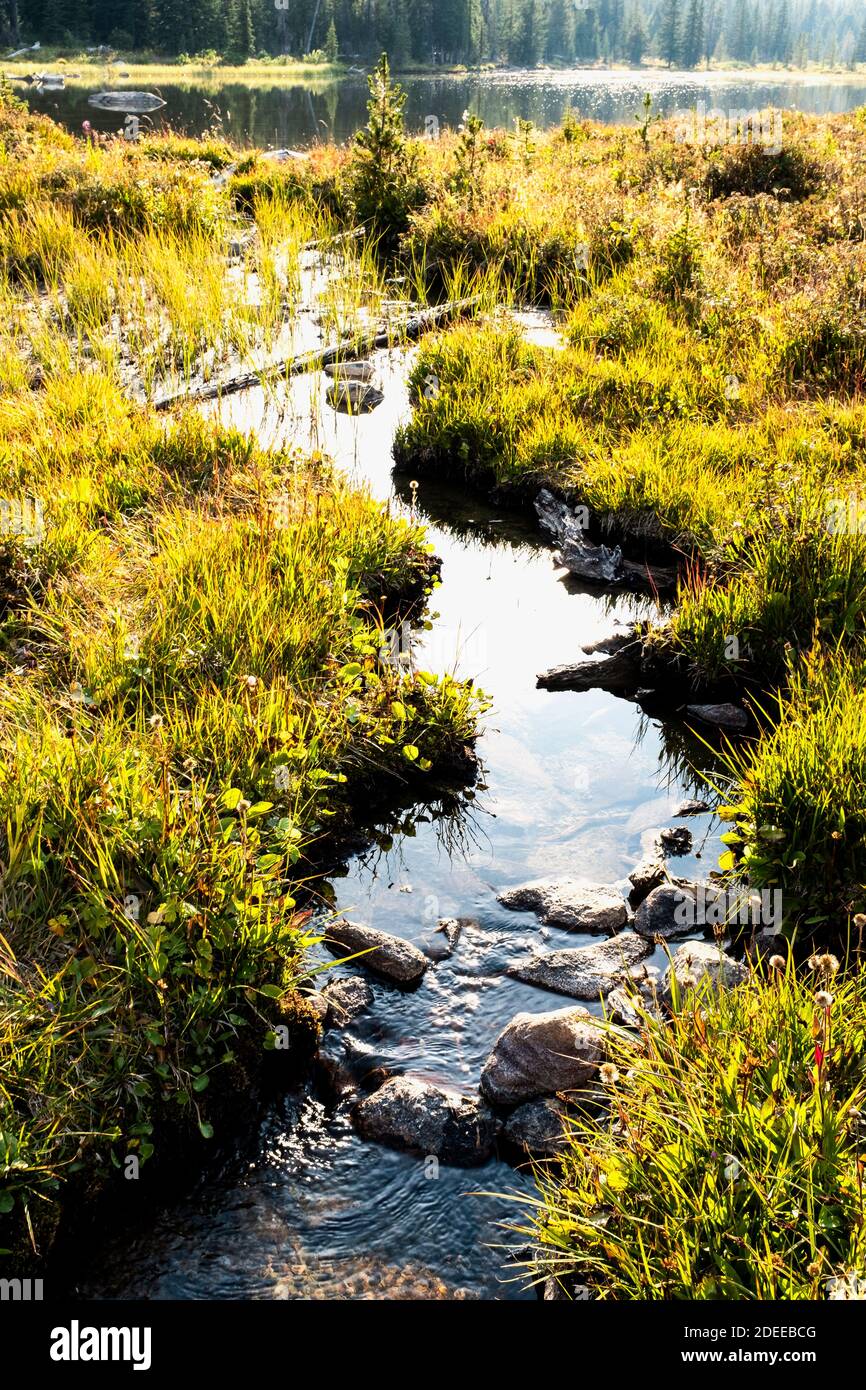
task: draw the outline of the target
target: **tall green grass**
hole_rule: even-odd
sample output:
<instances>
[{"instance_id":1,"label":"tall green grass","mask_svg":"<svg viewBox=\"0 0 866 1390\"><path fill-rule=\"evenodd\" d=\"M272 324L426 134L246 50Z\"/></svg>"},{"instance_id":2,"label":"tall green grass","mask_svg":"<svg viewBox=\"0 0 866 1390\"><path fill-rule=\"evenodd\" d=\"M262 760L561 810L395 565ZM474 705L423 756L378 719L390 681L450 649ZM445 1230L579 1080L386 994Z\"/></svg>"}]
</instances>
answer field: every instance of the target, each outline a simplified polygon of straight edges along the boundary
<instances>
[{"instance_id":1,"label":"tall green grass","mask_svg":"<svg viewBox=\"0 0 866 1390\"><path fill-rule=\"evenodd\" d=\"M866 1274L866 1222L864 1218L864 1082L861 1059L866 1039L866 978L861 970L843 979L834 973L839 961L825 954L803 975L780 958L750 984L725 993L706 985L679 998L671 1022L647 1021L638 1045L611 1044L614 1060L602 1070L603 1116L572 1121L561 1172L540 1170L531 1224L520 1231L535 1242L534 1275L555 1277L566 1291L605 1300L809 1300L856 1296Z\"/></svg>"}]
</instances>

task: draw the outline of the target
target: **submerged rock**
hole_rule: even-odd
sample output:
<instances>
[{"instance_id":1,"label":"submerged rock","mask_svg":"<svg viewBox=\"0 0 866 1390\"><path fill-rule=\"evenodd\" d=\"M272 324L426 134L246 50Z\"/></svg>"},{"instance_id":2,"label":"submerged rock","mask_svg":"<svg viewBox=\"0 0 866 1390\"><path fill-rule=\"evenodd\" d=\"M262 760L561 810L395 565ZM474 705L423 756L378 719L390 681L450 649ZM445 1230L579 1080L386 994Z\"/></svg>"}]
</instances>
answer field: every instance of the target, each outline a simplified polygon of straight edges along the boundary
<instances>
[{"instance_id":1,"label":"submerged rock","mask_svg":"<svg viewBox=\"0 0 866 1390\"><path fill-rule=\"evenodd\" d=\"M444 960L451 956L459 940L463 923L457 918L448 918L439 920L434 937L424 943L424 951L431 960Z\"/></svg>"},{"instance_id":2,"label":"submerged rock","mask_svg":"<svg viewBox=\"0 0 866 1390\"><path fill-rule=\"evenodd\" d=\"M364 952L358 959L359 964L390 980L403 984L414 984L421 978L428 966L428 959L417 947L403 939L367 926L340 920L328 925L324 942L334 955L354 955Z\"/></svg>"},{"instance_id":3,"label":"submerged rock","mask_svg":"<svg viewBox=\"0 0 866 1390\"><path fill-rule=\"evenodd\" d=\"M551 1157L562 1151L567 1142L564 1120L568 1112L567 1107L559 1100L552 1096L524 1102L512 1112L503 1126L503 1137L517 1148L522 1149L533 1155Z\"/></svg>"},{"instance_id":4,"label":"submerged rock","mask_svg":"<svg viewBox=\"0 0 866 1390\"><path fill-rule=\"evenodd\" d=\"M380 405L384 398L383 393L375 387L362 381L340 379L333 382L326 394L327 401L334 409L346 413L368 413Z\"/></svg>"},{"instance_id":5,"label":"submerged rock","mask_svg":"<svg viewBox=\"0 0 866 1390\"><path fill-rule=\"evenodd\" d=\"M370 1006L373 1001L373 991L368 981L359 975L335 979L328 983L319 997L324 1000L327 1008L327 1023L332 1026L343 1027Z\"/></svg>"},{"instance_id":6,"label":"submerged rock","mask_svg":"<svg viewBox=\"0 0 866 1390\"><path fill-rule=\"evenodd\" d=\"M653 952L652 943L630 932L623 932L607 941L577 948L557 950L533 956L510 967L507 972L511 977L583 1000L595 1000L609 993L628 973L629 969Z\"/></svg>"},{"instance_id":7,"label":"submerged rock","mask_svg":"<svg viewBox=\"0 0 866 1390\"><path fill-rule=\"evenodd\" d=\"M494 1104L515 1105L524 1100L582 1087L592 1080L605 1054L605 1028L587 1010L580 1006L538 1014L518 1013L498 1037L482 1071L481 1093Z\"/></svg>"},{"instance_id":8,"label":"submerged rock","mask_svg":"<svg viewBox=\"0 0 866 1390\"><path fill-rule=\"evenodd\" d=\"M619 633L614 633L607 637L588 644L582 645L581 651L587 655L603 654L608 655L615 655L624 648L632 645L638 640L633 630L629 630Z\"/></svg>"},{"instance_id":9,"label":"submerged rock","mask_svg":"<svg viewBox=\"0 0 866 1390\"><path fill-rule=\"evenodd\" d=\"M680 1000L687 991L695 989L708 980L714 988L732 988L745 982L749 976L748 968L724 953L718 945L709 942L691 941L679 947L665 973L662 988L662 997L665 1003L672 1003L675 980Z\"/></svg>"},{"instance_id":10,"label":"submerged rock","mask_svg":"<svg viewBox=\"0 0 866 1390\"><path fill-rule=\"evenodd\" d=\"M744 731L748 726L748 715L742 707L731 703L720 703L718 704L690 704L686 706L686 713L704 723L709 724L724 730L735 731Z\"/></svg>"},{"instance_id":11,"label":"submerged rock","mask_svg":"<svg viewBox=\"0 0 866 1390\"><path fill-rule=\"evenodd\" d=\"M543 689L584 691L594 689L601 689L611 693L628 694L635 692L639 678L640 643L632 640L617 652L601 660L565 664L549 669L537 675L537 686Z\"/></svg>"},{"instance_id":12,"label":"submerged rock","mask_svg":"<svg viewBox=\"0 0 866 1390\"><path fill-rule=\"evenodd\" d=\"M692 847L692 836L690 831L684 827L669 827L661 831L659 835L659 842L664 852L670 855L682 855L688 853Z\"/></svg>"},{"instance_id":13,"label":"submerged rock","mask_svg":"<svg viewBox=\"0 0 866 1390\"><path fill-rule=\"evenodd\" d=\"M492 1151L499 1123L485 1102L416 1078L403 1076L391 1079L355 1107L354 1116L356 1127L364 1138L436 1156L444 1162L460 1166L472 1166L485 1162Z\"/></svg>"},{"instance_id":14,"label":"submerged rock","mask_svg":"<svg viewBox=\"0 0 866 1390\"><path fill-rule=\"evenodd\" d=\"M614 888L566 878L559 880L540 879L506 890L498 895L498 901L509 909L534 911L546 923L581 932L615 932L625 925L628 918L628 910L622 895Z\"/></svg>"}]
</instances>

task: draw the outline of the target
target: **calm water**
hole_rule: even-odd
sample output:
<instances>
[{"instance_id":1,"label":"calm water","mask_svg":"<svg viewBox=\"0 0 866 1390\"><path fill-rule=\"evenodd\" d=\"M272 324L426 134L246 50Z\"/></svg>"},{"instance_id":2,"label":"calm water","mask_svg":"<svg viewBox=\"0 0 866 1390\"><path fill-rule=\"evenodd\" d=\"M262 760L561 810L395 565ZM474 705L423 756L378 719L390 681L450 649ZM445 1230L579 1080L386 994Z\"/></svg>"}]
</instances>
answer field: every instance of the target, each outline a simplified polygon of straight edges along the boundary
<instances>
[{"instance_id":1,"label":"calm water","mask_svg":"<svg viewBox=\"0 0 866 1390\"><path fill-rule=\"evenodd\" d=\"M439 822L423 808L387 829L394 843L362 854L333 885L337 906L347 915L423 944L442 915L470 919L452 959L433 965L414 994L376 982L374 1007L341 1037L330 1034L327 1053L356 1076L380 1065L473 1090L494 1037L517 1011L566 1007L569 1000L506 978L506 965L536 945L580 945L591 939L540 926L532 914L507 912L496 903L496 891L528 877L568 873L607 883L621 882L669 821L672 805L699 785L681 757L682 733L646 720L635 706L604 693L550 693L535 689L536 672L579 655L580 645L610 633L616 622L653 612L648 599L601 599L563 576L531 523L422 482L417 505L443 564L443 583L433 596L434 623L417 658L421 666L472 675L495 701L479 749L486 770L476 796L455 819ZM84 1297L278 1298L530 1298L500 1248L516 1238L501 1228L515 1208L484 1193L532 1192L530 1176L498 1161L470 1172L443 1167L432 1180L420 1159L361 1142L351 1131L348 1101L335 1104L313 1086L274 1104L244 1149L143 1229L121 1227L78 1276ZM393 352L374 357L386 400L374 414L351 421L323 404L324 377L298 378L267 398L257 390L212 406L223 418L264 438L325 447L354 478L397 509L408 509L408 484L392 491L390 449L394 429L409 409L404 383L410 353ZM710 815L689 820L697 853L678 861L682 872L700 874L715 865L719 825ZM706 763L706 750L691 747L696 766Z\"/></svg>"},{"instance_id":2,"label":"calm water","mask_svg":"<svg viewBox=\"0 0 866 1390\"><path fill-rule=\"evenodd\" d=\"M423 131L425 116L435 115L442 125L457 126L467 107L481 115L488 127L510 127L518 116L543 127L559 124L565 109L608 123L631 122L648 90L653 94L656 110L665 115L700 104L726 109L762 109L768 105L817 113L841 112L866 103L866 81L862 76L830 81L819 76L793 80L787 73L771 80L726 74L600 72L596 70L574 70L566 72L516 72L444 77L407 76L400 79L408 94L406 117L411 130ZM300 147L319 140L346 140L365 122L368 91L363 75L328 83L282 86L214 83L206 85L162 84L153 88L168 104L153 120L198 135L218 120L232 139L269 147ZM72 85L61 93L30 94L31 104L78 131L86 118L98 129L109 131L122 127L122 117L92 110L87 103L89 89ZM120 79L107 70L103 87L139 87L139 81Z\"/></svg>"}]
</instances>

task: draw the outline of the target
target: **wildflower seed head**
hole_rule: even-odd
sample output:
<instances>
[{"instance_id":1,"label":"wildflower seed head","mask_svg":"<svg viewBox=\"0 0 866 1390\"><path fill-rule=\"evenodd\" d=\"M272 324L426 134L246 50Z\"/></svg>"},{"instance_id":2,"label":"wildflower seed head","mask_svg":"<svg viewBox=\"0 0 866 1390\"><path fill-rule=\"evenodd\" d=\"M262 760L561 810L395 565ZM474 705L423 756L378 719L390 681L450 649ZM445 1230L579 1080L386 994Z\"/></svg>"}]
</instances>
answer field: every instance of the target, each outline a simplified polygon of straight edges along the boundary
<instances>
[{"instance_id":1,"label":"wildflower seed head","mask_svg":"<svg viewBox=\"0 0 866 1390\"><path fill-rule=\"evenodd\" d=\"M256 689L258 682L258 678L254 675L247 675L242 677L242 681L246 688L251 691Z\"/></svg>"},{"instance_id":2,"label":"wildflower seed head","mask_svg":"<svg viewBox=\"0 0 866 1390\"><path fill-rule=\"evenodd\" d=\"M247 813L251 808L251 801L242 798L237 805L237 812L242 815Z\"/></svg>"},{"instance_id":3,"label":"wildflower seed head","mask_svg":"<svg viewBox=\"0 0 866 1390\"><path fill-rule=\"evenodd\" d=\"M163 723L163 716L159 714L154 714L148 718L148 723L151 728L157 729L162 727Z\"/></svg>"},{"instance_id":4,"label":"wildflower seed head","mask_svg":"<svg viewBox=\"0 0 866 1390\"><path fill-rule=\"evenodd\" d=\"M619 1080L620 1074L616 1066L611 1063L605 1063L600 1068L599 1076L604 1085L612 1086Z\"/></svg>"},{"instance_id":5,"label":"wildflower seed head","mask_svg":"<svg viewBox=\"0 0 866 1390\"><path fill-rule=\"evenodd\" d=\"M830 952L819 954L816 958L816 967L819 972L826 976L831 976L837 973L840 967L840 963L837 957Z\"/></svg>"},{"instance_id":6,"label":"wildflower seed head","mask_svg":"<svg viewBox=\"0 0 866 1390\"><path fill-rule=\"evenodd\" d=\"M785 961L783 957L779 955L774 955L770 957L768 964L771 970L782 972L785 968Z\"/></svg>"},{"instance_id":7,"label":"wildflower seed head","mask_svg":"<svg viewBox=\"0 0 866 1390\"><path fill-rule=\"evenodd\" d=\"M818 1007L826 1010L830 1009L834 1001L834 996L827 991L821 990L816 993L815 998L815 1002Z\"/></svg>"}]
</instances>

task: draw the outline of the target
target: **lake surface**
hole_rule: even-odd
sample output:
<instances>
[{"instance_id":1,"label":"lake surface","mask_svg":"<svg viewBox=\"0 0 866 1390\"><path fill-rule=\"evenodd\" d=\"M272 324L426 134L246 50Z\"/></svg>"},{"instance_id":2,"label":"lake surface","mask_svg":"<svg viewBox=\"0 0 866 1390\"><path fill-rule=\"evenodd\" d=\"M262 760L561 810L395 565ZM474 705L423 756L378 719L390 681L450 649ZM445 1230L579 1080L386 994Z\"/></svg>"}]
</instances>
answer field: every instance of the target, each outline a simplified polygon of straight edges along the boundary
<instances>
[{"instance_id":1,"label":"lake surface","mask_svg":"<svg viewBox=\"0 0 866 1390\"><path fill-rule=\"evenodd\" d=\"M606 123L631 122L647 91L652 92L655 111L665 116L703 104L728 111L762 109L768 106L818 113L841 112L866 103L866 77L830 78L818 74L796 79L789 74L676 73L651 70L607 72L593 68L554 72L499 72L453 76L404 76L399 79L407 92L406 120L410 130L423 132L426 116L435 115L441 126L457 127L466 108L478 113L489 127L512 127L517 116L544 128L558 124L566 110ZM263 83L223 83L215 72L212 83L164 83L151 88L168 103L153 121L197 136L217 124L236 142L275 147L303 147L317 141L347 140L366 120L367 82L362 75L308 85ZM98 130L113 131L123 126L122 116L92 110L86 102L91 89L72 85L62 92L28 93L30 104L79 132L85 118ZM110 68L98 90L142 86L133 76L124 81Z\"/></svg>"},{"instance_id":2,"label":"lake surface","mask_svg":"<svg viewBox=\"0 0 866 1390\"><path fill-rule=\"evenodd\" d=\"M442 916L466 919L453 957L432 965L414 993L373 981L373 1007L342 1032L329 1034L324 1049L338 1073L359 1081L377 1068L420 1076L472 1093L495 1037L516 1012L565 1008L572 1001L506 977L507 965L537 947L579 946L600 939L542 926L532 913L508 911L497 902L497 891L529 878L566 874L629 888L625 876L650 849L677 802L699 789L709 753L679 728L648 720L637 706L601 691L552 693L536 688L537 672L580 656L580 645L610 634L619 623L658 612L647 597L598 595L563 573L532 519L496 509L464 493L422 481L415 506L443 563L442 582L430 601L432 624L414 655L419 667L471 676L494 700L478 748L484 771L473 797L449 818L423 806L379 825L379 840L330 882L337 910L350 918L425 944ZM351 1093L336 1101L313 1082L271 1104L256 1135L243 1135L235 1154L152 1220L137 1220L132 1192L129 1215L76 1271L78 1293L85 1298L324 1299L534 1299L503 1247L521 1243L503 1224L520 1218L505 1194L535 1192L531 1174L498 1159L470 1172L441 1165L434 1177L422 1158L365 1143L350 1122ZM326 379L319 373L295 379L266 394L258 388L204 408L269 442L326 449L352 478L405 515L413 505L408 480L391 481L391 445L395 428L410 410L405 381L413 353L397 350L373 356L385 400L373 414L352 419L334 412L324 401ZM688 819L695 851L672 862L674 872L701 879L716 864L720 823L708 814ZM536 341L556 341L554 332L524 315Z\"/></svg>"}]
</instances>

